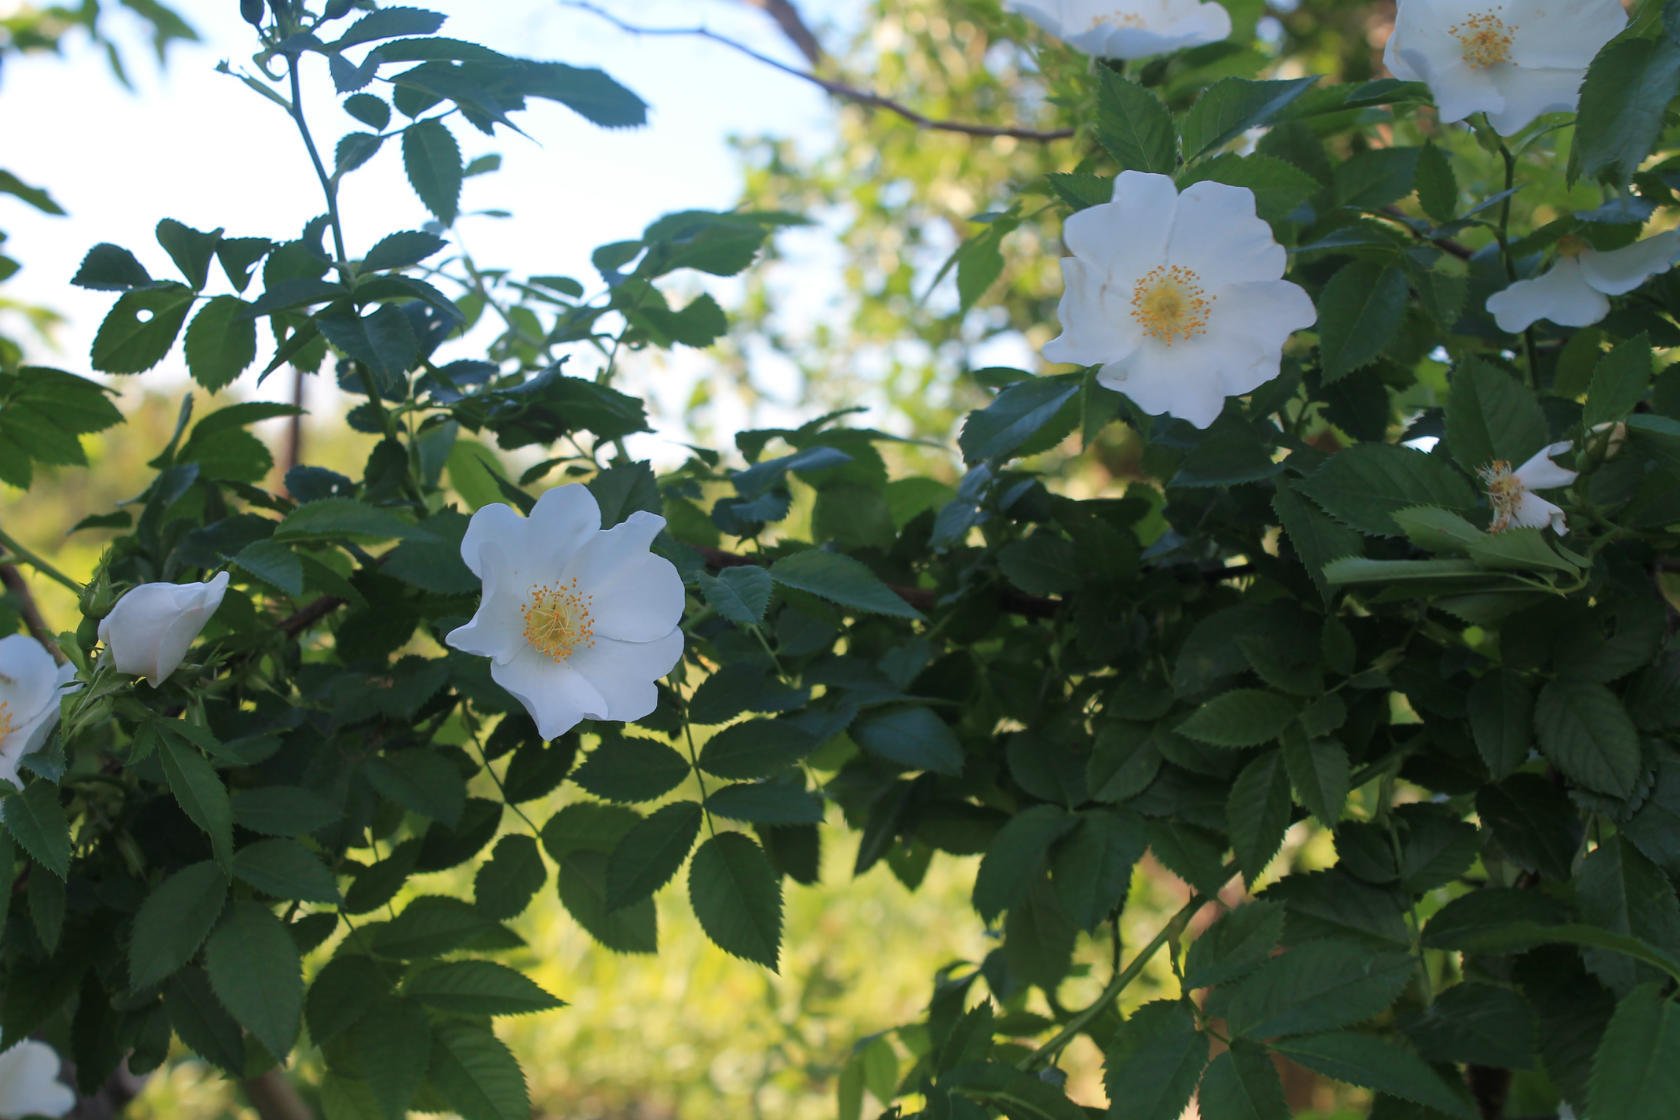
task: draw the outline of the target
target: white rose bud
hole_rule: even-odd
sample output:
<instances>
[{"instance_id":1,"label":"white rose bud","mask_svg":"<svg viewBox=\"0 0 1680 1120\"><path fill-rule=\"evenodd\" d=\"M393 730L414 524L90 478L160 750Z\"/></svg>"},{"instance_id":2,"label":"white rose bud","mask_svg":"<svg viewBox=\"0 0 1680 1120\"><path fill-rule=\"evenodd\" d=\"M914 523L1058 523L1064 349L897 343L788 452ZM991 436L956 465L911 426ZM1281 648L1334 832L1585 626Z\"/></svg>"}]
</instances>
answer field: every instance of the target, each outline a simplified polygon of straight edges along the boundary
<instances>
[{"instance_id":1,"label":"white rose bud","mask_svg":"<svg viewBox=\"0 0 1680 1120\"><path fill-rule=\"evenodd\" d=\"M188 649L222 601L230 577L224 571L205 584L145 583L126 592L99 625L98 634L118 671L143 676L155 688L178 667Z\"/></svg>"}]
</instances>

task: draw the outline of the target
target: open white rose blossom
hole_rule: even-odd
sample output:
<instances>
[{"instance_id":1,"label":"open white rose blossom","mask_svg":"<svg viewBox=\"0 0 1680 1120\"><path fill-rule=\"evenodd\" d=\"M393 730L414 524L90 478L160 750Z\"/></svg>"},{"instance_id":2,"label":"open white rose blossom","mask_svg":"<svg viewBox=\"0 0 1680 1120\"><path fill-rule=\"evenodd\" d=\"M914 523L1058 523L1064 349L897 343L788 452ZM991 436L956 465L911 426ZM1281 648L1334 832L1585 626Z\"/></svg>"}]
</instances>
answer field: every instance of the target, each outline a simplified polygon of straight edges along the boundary
<instances>
[{"instance_id":1,"label":"open white rose blossom","mask_svg":"<svg viewBox=\"0 0 1680 1120\"><path fill-rule=\"evenodd\" d=\"M187 584L155 582L138 585L124 594L98 626L98 635L118 671L145 677L154 689L178 667L187 651L221 603L230 578L224 570L208 582Z\"/></svg>"},{"instance_id":2,"label":"open white rose blossom","mask_svg":"<svg viewBox=\"0 0 1680 1120\"><path fill-rule=\"evenodd\" d=\"M1058 310L1064 331L1043 348L1050 361L1102 366L1096 375L1102 385L1125 394L1147 412L1168 414L1205 428L1221 413L1226 396L1246 394L1279 374L1282 347L1290 334L1315 323L1315 308L1303 288L1282 279L1288 256L1256 213L1253 191L1210 181L1196 182L1180 193L1166 175L1125 171L1115 181L1112 201L1082 210L1065 222L1064 239L1072 255L1062 260L1065 289Z\"/></svg>"},{"instance_id":3,"label":"open white rose blossom","mask_svg":"<svg viewBox=\"0 0 1680 1120\"><path fill-rule=\"evenodd\" d=\"M1555 463L1551 457L1570 449L1570 441L1562 441L1547 446L1514 470L1508 461L1496 460L1478 469L1477 473L1484 484L1494 514L1489 532L1498 533L1516 527L1539 528L1549 527L1560 536L1566 533L1565 517L1561 508L1535 494L1535 490L1560 488L1573 484L1578 474Z\"/></svg>"},{"instance_id":4,"label":"open white rose blossom","mask_svg":"<svg viewBox=\"0 0 1680 1120\"><path fill-rule=\"evenodd\" d=\"M60 698L74 679L76 669L71 665L58 666L45 646L33 638L22 635L11 635L0 639L0 778L22 787L18 769L22 758L41 749L59 718Z\"/></svg>"},{"instance_id":5,"label":"open white rose blossom","mask_svg":"<svg viewBox=\"0 0 1680 1120\"><path fill-rule=\"evenodd\" d=\"M1680 231L1666 231L1615 250L1597 251L1575 236L1565 237L1559 244L1556 264L1538 277L1518 281L1490 297L1485 304L1502 330L1518 334L1542 318L1562 326L1581 327L1597 323L1610 311L1608 296L1624 294L1637 288L1653 276L1668 270L1680 256Z\"/></svg>"},{"instance_id":6,"label":"open white rose blossom","mask_svg":"<svg viewBox=\"0 0 1680 1120\"><path fill-rule=\"evenodd\" d=\"M1385 64L1397 78L1427 83L1443 122L1455 122L1482 111L1501 135L1511 136L1544 112L1574 110L1586 69L1600 49L1626 27L1627 15L1617 0L1399 0L1393 30L1385 49Z\"/></svg>"},{"instance_id":7,"label":"open white rose blossom","mask_svg":"<svg viewBox=\"0 0 1680 1120\"><path fill-rule=\"evenodd\" d=\"M76 1105L76 1094L57 1078L62 1064L58 1055L48 1044L33 1040L25 1040L0 1052L0 1120L10 1120L30 1116L63 1117Z\"/></svg>"},{"instance_id":8,"label":"open white rose blossom","mask_svg":"<svg viewBox=\"0 0 1680 1120\"><path fill-rule=\"evenodd\" d=\"M1231 20L1222 4L1200 0L1006 0L1007 6L1074 48L1099 58L1131 60L1221 41L1231 34Z\"/></svg>"},{"instance_id":9,"label":"open white rose blossom","mask_svg":"<svg viewBox=\"0 0 1680 1120\"><path fill-rule=\"evenodd\" d=\"M611 529L602 530L599 506L586 486L573 484L550 489L539 498L527 519L501 503L475 511L462 542L462 559L483 582L482 602L470 621L446 635L445 643L461 651L491 657L491 677L521 702L546 740L564 733L583 719L630 721L649 715L657 704L656 682L680 661L685 640L679 625L686 595L675 565L648 550L666 524L662 517L639 510Z\"/></svg>"}]
</instances>

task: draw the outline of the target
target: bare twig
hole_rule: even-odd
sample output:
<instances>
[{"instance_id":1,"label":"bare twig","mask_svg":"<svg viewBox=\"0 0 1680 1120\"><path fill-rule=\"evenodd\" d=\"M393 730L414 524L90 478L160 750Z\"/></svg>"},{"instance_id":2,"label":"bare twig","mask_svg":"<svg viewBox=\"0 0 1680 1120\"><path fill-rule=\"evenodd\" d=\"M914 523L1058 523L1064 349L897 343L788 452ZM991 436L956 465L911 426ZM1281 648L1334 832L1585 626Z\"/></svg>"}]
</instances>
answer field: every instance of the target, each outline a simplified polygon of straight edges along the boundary
<instances>
[{"instance_id":1,"label":"bare twig","mask_svg":"<svg viewBox=\"0 0 1680 1120\"><path fill-rule=\"evenodd\" d=\"M822 66L826 60L826 55L819 41L791 0L742 0L748 5L763 11L774 20L782 32L813 68Z\"/></svg>"},{"instance_id":2,"label":"bare twig","mask_svg":"<svg viewBox=\"0 0 1680 1120\"><path fill-rule=\"evenodd\" d=\"M681 28L655 28L632 24L586 0L560 0L564 6L588 12L612 24L625 33L642 36L702 38L732 49L766 66L816 86L835 97L866 107L888 111L921 128L986 138L1006 137L1037 142L1051 142L1072 137L1073 129L1040 130L1020 127L977 124L929 117L889 97L829 79L784 63L735 40L703 27Z\"/></svg>"},{"instance_id":3,"label":"bare twig","mask_svg":"<svg viewBox=\"0 0 1680 1120\"><path fill-rule=\"evenodd\" d=\"M1460 242L1451 238L1428 233L1419 228L1415 221L1397 206L1385 206L1382 211L1384 215L1403 225L1420 241L1425 241L1461 260L1469 261L1475 252Z\"/></svg>"},{"instance_id":4,"label":"bare twig","mask_svg":"<svg viewBox=\"0 0 1680 1120\"><path fill-rule=\"evenodd\" d=\"M65 660L55 641L54 637L21 573L13 563L2 563L0 567L0 583L16 602L18 611L29 633L47 649L61 665Z\"/></svg>"}]
</instances>

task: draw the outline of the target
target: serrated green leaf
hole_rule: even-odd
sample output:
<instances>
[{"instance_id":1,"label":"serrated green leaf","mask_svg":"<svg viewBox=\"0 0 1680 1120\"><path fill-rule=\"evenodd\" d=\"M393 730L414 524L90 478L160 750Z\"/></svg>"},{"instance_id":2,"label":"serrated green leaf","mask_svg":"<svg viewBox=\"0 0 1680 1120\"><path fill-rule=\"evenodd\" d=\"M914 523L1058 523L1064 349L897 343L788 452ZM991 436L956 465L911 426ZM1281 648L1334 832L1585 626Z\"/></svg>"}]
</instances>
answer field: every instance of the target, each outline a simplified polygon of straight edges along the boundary
<instances>
[{"instance_id":1,"label":"serrated green leaf","mask_svg":"<svg viewBox=\"0 0 1680 1120\"><path fill-rule=\"evenodd\" d=\"M411 975L404 985L404 995L441 1013L471 1017L529 1014L565 1006L564 1002L551 995L522 973L490 961L462 959L428 967Z\"/></svg>"},{"instance_id":2,"label":"serrated green leaf","mask_svg":"<svg viewBox=\"0 0 1680 1120\"><path fill-rule=\"evenodd\" d=\"M714 578L706 577L701 580L702 591L707 601L720 615L741 626L753 626L763 622L769 605L773 583L770 573L756 566L741 566L725 569Z\"/></svg>"},{"instance_id":3,"label":"serrated green leaf","mask_svg":"<svg viewBox=\"0 0 1680 1120\"><path fill-rule=\"evenodd\" d=\"M1133 868L1147 847L1147 836L1142 820L1134 814L1092 809L1079 814L1074 831L1056 843L1050 859L1051 878L1060 904L1074 924L1085 931L1093 928L1124 902Z\"/></svg>"},{"instance_id":4,"label":"serrated green leaf","mask_svg":"<svg viewBox=\"0 0 1680 1120\"><path fill-rule=\"evenodd\" d=\"M628 953L653 953L657 951L657 916L651 897L609 911L605 901L605 878L608 856L598 851L573 851L562 857L558 886L560 899L570 913L594 939L613 951Z\"/></svg>"},{"instance_id":5,"label":"serrated green leaf","mask_svg":"<svg viewBox=\"0 0 1680 1120\"><path fill-rule=\"evenodd\" d=\"M1203 1074L1197 1100L1202 1120L1288 1120L1290 1112L1276 1067L1263 1051L1245 1042L1237 1041L1232 1048L1216 1057Z\"/></svg>"},{"instance_id":6,"label":"serrated green leaf","mask_svg":"<svg viewBox=\"0 0 1680 1120\"><path fill-rule=\"evenodd\" d=\"M942 1075L939 1082L941 1088L963 1099L980 1102L1016 1120L1084 1120L1086 1113L1071 1101L1055 1086L1029 1073L1007 1065L993 1064L961 1066Z\"/></svg>"},{"instance_id":7,"label":"serrated green leaf","mask_svg":"<svg viewBox=\"0 0 1680 1120\"><path fill-rule=\"evenodd\" d=\"M172 737L165 737L160 744L160 755L165 776L171 790L184 812L209 838L218 862L226 865L232 856L232 809L226 788L210 763L199 750Z\"/></svg>"},{"instance_id":8,"label":"serrated green leaf","mask_svg":"<svg viewBox=\"0 0 1680 1120\"><path fill-rule=\"evenodd\" d=\"M1189 1101L1207 1062L1208 1042L1197 1030L1189 1008L1181 1002L1162 1000L1141 1006L1121 1024L1105 1052L1105 1084L1110 1101L1125 1101L1129 1116L1138 1120L1178 1120Z\"/></svg>"},{"instance_id":9,"label":"serrated green leaf","mask_svg":"<svg viewBox=\"0 0 1680 1120\"><path fill-rule=\"evenodd\" d=\"M675 875L693 847L701 827L703 815L699 804L684 801L665 806L638 823L625 833L608 857L606 868L606 905L610 911L651 896Z\"/></svg>"},{"instance_id":10,"label":"serrated green leaf","mask_svg":"<svg viewBox=\"0 0 1680 1120\"><path fill-rule=\"evenodd\" d=\"M276 541L338 540L342 539L381 540L407 536L415 532L415 527L393 513L350 498L324 498L301 505L285 517L273 532Z\"/></svg>"},{"instance_id":11,"label":"serrated green leaf","mask_svg":"<svg viewBox=\"0 0 1680 1120\"><path fill-rule=\"evenodd\" d=\"M868 753L904 767L954 775L961 772L963 765L962 746L953 730L929 708L918 705L893 705L866 713L853 724L850 735Z\"/></svg>"},{"instance_id":12,"label":"serrated green leaf","mask_svg":"<svg viewBox=\"0 0 1680 1120\"><path fill-rule=\"evenodd\" d=\"M256 1038L270 1054L283 1061L289 1054L298 1034L303 1001L303 985L298 950L284 924L265 908L252 902L234 902L205 945L206 968L213 991L232 1016Z\"/></svg>"},{"instance_id":13,"label":"serrated green leaf","mask_svg":"<svg viewBox=\"0 0 1680 1120\"><path fill-rule=\"evenodd\" d=\"M819 549L809 549L782 557L769 567L769 574L775 583L814 595L843 607L864 612L920 621L923 616L860 562L848 556Z\"/></svg>"},{"instance_id":14,"label":"serrated green leaf","mask_svg":"<svg viewBox=\"0 0 1680 1120\"><path fill-rule=\"evenodd\" d=\"M761 849L742 833L721 833L708 839L696 852L689 872L689 896L697 918L710 939L727 952L777 971L781 933L781 883Z\"/></svg>"},{"instance_id":15,"label":"serrated green leaf","mask_svg":"<svg viewBox=\"0 0 1680 1120\"><path fill-rule=\"evenodd\" d=\"M1450 222L1456 215L1458 207L1458 188L1456 176L1449 158L1440 147L1431 143L1425 145L1419 157L1417 171L1417 190L1419 201L1425 212L1438 223Z\"/></svg>"},{"instance_id":16,"label":"serrated green leaf","mask_svg":"<svg viewBox=\"0 0 1680 1120\"><path fill-rule=\"evenodd\" d=\"M1393 342L1403 321L1409 296L1409 283L1403 268L1366 261L1354 261L1335 273L1318 297L1320 349L1325 384L1334 383L1371 363Z\"/></svg>"},{"instance_id":17,"label":"serrated green leaf","mask_svg":"<svg viewBox=\"0 0 1680 1120\"><path fill-rule=\"evenodd\" d=\"M466 903L451 897L431 895L412 899L397 917L378 928L372 938L372 948L382 956L404 959L432 957L460 948L486 932L497 927L497 923Z\"/></svg>"},{"instance_id":18,"label":"serrated green leaf","mask_svg":"<svg viewBox=\"0 0 1680 1120\"><path fill-rule=\"evenodd\" d=\"M528 836L516 834L502 837L497 842L490 859L480 866L474 878L474 906L483 913L499 920L511 919L521 913L547 881L547 872L535 840Z\"/></svg>"},{"instance_id":19,"label":"serrated green leaf","mask_svg":"<svg viewBox=\"0 0 1680 1120\"><path fill-rule=\"evenodd\" d=\"M402 146L405 170L411 185L423 204L446 226L452 225L458 214L463 177L463 162L458 144L446 126L433 119L410 125L404 132Z\"/></svg>"},{"instance_id":20,"label":"serrated green leaf","mask_svg":"<svg viewBox=\"0 0 1680 1120\"><path fill-rule=\"evenodd\" d=\"M1610 352L1601 358L1594 369L1581 422L1588 428L1622 419L1642 401L1650 385L1652 372L1652 354L1648 334L1641 333L1620 343Z\"/></svg>"},{"instance_id":21,"label":"serrated green leaf","mask_svg":"<svg viewBox=\"0 0 1680 1120\"><path fill-rule=\"evenodd\" d=\"M1666 107L1680 87L1680 45L1666 34L1655 39L1621 38L1609 44L1595 56L1582 81L1576 125L1579 137L1572 151L1571 171L1584 177L1599 178L1617 185L1626 184L1658 140Z\"/></svg>"},{"instance_id":22,"label":"serrated green leaf","mask_svg":"<svg viewBox=\"0 0 1680 1120\"><path fill-rule=\"evenodd\" d=\"M173 219L165 218L156 225L155 234L160 246L164 248L190 286L196 290L202 290L208 281L210 267L215 257L215 251L221 239L222 230L200 231Z\"/></svg>"},{"instance_id":23,"label":"serrated green leaf","mask_svg":"<svg viewBox=\"0 0 1680 1120\"><path fill-rule=\"evenodd\" d=\"M388 235L374 245L360 263L360 268L364 272L401 268L418 263L444 249L448 243L440 237L420 231L405 231Z\"/></svg>"},{"instance_id":24,"label":"serrated green leaf","mask_svg":"<svg viewBox=\"0 0 1680 1120\"><path fill-rule=\"evenodd\" d=\"M118 374L141 373L157 365L170 352L193 303L193 292L183 285L171 284L128 292L119 298L102 322L92 344L91 361L94 368L102 372Z\"/></svg>"},{"instance_id":25,"label":"serrated green leaf","mask_svg":"<svg viewBox=\"0 0 1680 1120\"><path fill-rule=\"evenodd\" d=\"M350 1027L390 991L390 982L384 969L372 958L357 954L340 954L324 965L311 983L306 1003L306 1016L312 1042L324 1046Z\"/></svg>"},{"instance_id":26,"label":"serrated green leaf","mask_svg":"<svg viewBox=\"0 0 1680 1120\"><path fill-rule=\"evenodd\" d=\"M1292 80L1254 81L1232 77L1216 81L1204 91L1183 119L1181 131L1185 159L1192 159L1211 149L1229 142L1247 130L1274 121L1298 98L1309 90L1318 80L1317 76Z\"/></svg>"},{"instance_id":27,"label":"serrated green leaf","mask_svg":"<svg viewBox=\"0 0 1680 1120\"><path fill-rule=\"evenodd\" d=\"M1466 480L1444 458L1401 446L1367 443L1350 447L1329 458L1316 472L1295 486L1339 521L1370 536L1398 536L1403 534L1391 515L1396 511L1416 506L1435 506L1466 514L1476 507L1476 495Z\"/></svg>"},{"instance_id":28,"label":"serrated green leaf","mask_svg":"<svg viewBox=\"0 0 1680 1120\"><path fill-rule=\"evenodd\" d=\"M1172 119L1166 108L1154 93L1108 69L1098 69L1097 139L1122 168L1143 172L1171 174L1177 163L1177 142Z\"/></svg>"},{"instance_id":29,"label":"serrated green leaf","mask_svg":"<svg viewBox=\"0 0 1680 1120\"><path fill-rule=\"evenodd\" d=\"M604 737L601 743L572 775L572 780L584 789L606 800L627 803L652 801L673 790L689 776L690 764L680 753L666 744L649 739L628 735Z\"/></svg>"},{"instance_id":30,"label":"serrated green leaf","mask_svg":"<svg viewBox=\"0 0 1680 1120\"><path fill-rule=\"evenodd\" d=\"M529 1120L531 1109L527 1086L517 1060L485 1025L448 1021L435 1024L428 1078L444 1104L467 1120Z\"/></svg>"},{"instance_id":31,"label":"serrated green leaf","mask_svg":"<svg viewBox=\"0 0 1680 1120\"><path fill-rule=\"evenodd\" d=\"M1505 371L1473 357L1461 362L1451 375L1450 392L1446 408L1446 443L1455 460L1468 472L1474 472L1499 459L1519 465L1545 445L1548 437L1547 421L1533 392Z\"/></svg>"},{"instance_id":32,"label":"serrated green leaf","mask_svg":"<svg viewBox=\"0 0 1680 1120\"><path fill-rule=\"evenodd\" d=\"M1676 1100L1680 1100L1680 1010L1658 984L1648 984L1635 989L1619 1002L1594 1056L1587 1105L1593 1120L1670 1120Z\"/></svg>"},{"instance_id":33,"label":"serrated green leaf","mask_svg":"<svg viewBox=\"0 0 1680 1120\"><path fill-rule=\"evenodd\" d=\"M228 884L226 874L214 862L206 861L185 867L164 880L147 897L136 914L128 955L130 986L136 990L156 985L191 960L221 915L225 903Z\"/></svg>"},{"instance_id":34,"label":"serrated green leaf","mask_svg":"<svg viewBox=\"0 0 1680 1120\"><path fill-rule=\"evenodd\" d=\"M1288 777L1302 804L1322 823L1333 828L1339 819L1349 791L1350 779L1350 762L1345 746L1332 738L1314 738L1303 731L1286 731L1281 738L1282 753Z\"/></svg>"},{"instance_id":35,"label":"serrated green leaf","mask_svg":"<svg viewBox=\"0 0 1680 1120\"><path fill-rule=\"evenodd\" d=\"M1355 555L1361 550L1363 541L1358 533L1333 519L1298 493L1293 485L1285 486L1281 481L1273 498L1273 508L1289 541L1303 566L1327 603L1333 593L1324 573L1325 567L1334 560Z\"/></svg>"},{"instance_id":36,"label":"serrated green leaf","mask_svg":"<svg viewBox=\"0 0 1680 1120\"><path fill-rule=\"evenodd\" d=\"M1462 1087L1449 1084L1415 1053L1378 1037L1350 1032L1338 1032L1286 1039L1275 1044L1275 1049L1289 1058L1328 1077L1421 1104L1459 1120L1475 1120L1476 1113Z\"/></svg>"},{"instance_id":37,"label":"serrated green leaf","mask_svg":"<svg viewBox=\"0 0 1680 1120\"><path fill-rule=\"evenodd\" d=\"M1620 700L1606 686L1574 676L1550 681L1541 689L1534 711L1535 729L1541 751L1568 777L1590 789L1617 797L1627 797L1633 792L1642 770L1638 733Z\"/></svg>"},{"instance_id":38,"label":"serrated green leaf","mask_svg":"<svg viewBox=\"0 0 1680 1120\"><path fill-rule=\"evenodd\" d=\"M73 285L91 290L104 291L124 291L151 283L151 277L133 254L128 250L110 243L99 243L89 250L71 281Z\"/></svg>"},{"instance_id":39,"label":"serrated green leaf","mask_svg":"<svg viewBox=\"0 0 1680 1120\"><path fill-rule=\"evenodd\" d=\"M1293 721L1298 711L1298 702L1279 694L1259 689L1235 689L1205 702L1191 715L1176 725L1175 732L1200 742L1219 747L1236 748L1256 746L1274 739Z\"/></svg>"},{"instance_id":40,"label":"serrated green leaf","mask_svg":"<svg viewBox=\"0 0 1680 1120\"><path fill-rule=\"evenodd\" d=\"M1026 897L1033 884L1043 877L1052 844L1075 827L1077 819L1056 805L1035 805L1013 815L997 833L989 845L976 875L973 890L973 905L984 921L990 922Z\"/></svg>"},{"instance_id":41,"label":"serrated green leaf","mask_svg":"<svg viewBox=\"0 0 1680 1120\"><path fill-rule=\"evenodd\" d=\"M248 843L235 854L232 865L233 875L272 898L333 904L338 902L340 897L335 877L318 856L293 839L274 838Z\"/></svg>"},{"instance_id":42,"label":"serrated green leaf","mask_svg":"<svg viewBox=\"0 0 1680 1120\"><path fill-rule=\"evenodd\" d=\"M1285 914L1283 906L1275 902L1255 901L1243 905L1227 913L1192 942L1185 959L1184 985L1187 989L1206 988L1240 979L1271 958L1273 949L1283 937Z\"/></svg>"},{"instance_id":43,"label":"serrated green leaf","mask_svg":"<svg viewBox=\"0 0 1680 1120\"><path fill-rule=\"evenodd\" d=\"M287 545L270 540L260 540L247 545L230 559L233 565L293 598L302 597L304 590L302 560Z\"/></svg>"},{"instance_id":44,"label":"serrated green leaf","mask_svg":"<svg viewBox=\"0 0 1680 1120\"><path fill-rule=\"evenodd\" d=\"M1231 787L1226 806L1228 829L1233 849L1244 877L1252 890L1257 880L1279 848L1290 821L1291 802L1289 781L1279 751L1271 751L1252 761L1240 771Z\"/></svg>"},{"instance_id":45,"label":"serrated green leaf","mask_svg":"<svg viewBox=\"0 0 1680 1120\"><path fill-rule=\"evenodd\" d=\"M31 858L60 879L66 879L71 851L68 821L59 799L59 788L41 778L28 783L21 792L8 794L0 804L0 822Z\"/></svg>"},{"instance_id":46,"label":"serrated green leaf","mask_svg":"<svg viewBox=\"0 0 1680 1120\"><path fill-rule=\"evenodd\" d=\"M1364 943L1322 940L1305 942L1265 962L1234 986L1217 989L1210 1009L1228 1019L1232 1032L1257 1040L1281 1036L1316 1033L1346 1027L1374 1017L1394 1004L1414 974L1414 961L1404 954L1373 954Z\"/></svg>"},{"instance_id":47,"label":"serrated green leaf","mask_svg":"<svg viewBox=\"0 0 1680 1120\"><path fill-rule=\"evenodd\" d=\"M1497 781L1515 772L1525 760L1534 742L1534 694L1522 676L1509 670L1499 669L1487 673L1472 686L1468 695L1468 712L1473 740L1492 777Z\"/></svg>"},{"instance_id":48,"label":"serrated green leaf","mask_svg":"<svg viewBox=\"0 0 1680 1120\"><path fill-rule=\"evenodd\" d=\"M419 815L432 819L452 828L459 822L466 800L466 782L456 766L441 754L423 747L397 751L368 759L365 772L370 785L382 796Z\"/></svg>"},{"instance_id":49,"label":"serrated green leaf","mask_svg":"<svg viewBox=\"0 0 1680 1120\"><path fill-rule=\"evenodd\" d=\"M1083 374L1030 377L1008 385L984 408L969 414L958 438L966 462L976 463L988 460L1001 460L1033 450L1045 450L1073 430L1077 422L1077 407L1083 384Z\"/></svg>"}]
</instances>

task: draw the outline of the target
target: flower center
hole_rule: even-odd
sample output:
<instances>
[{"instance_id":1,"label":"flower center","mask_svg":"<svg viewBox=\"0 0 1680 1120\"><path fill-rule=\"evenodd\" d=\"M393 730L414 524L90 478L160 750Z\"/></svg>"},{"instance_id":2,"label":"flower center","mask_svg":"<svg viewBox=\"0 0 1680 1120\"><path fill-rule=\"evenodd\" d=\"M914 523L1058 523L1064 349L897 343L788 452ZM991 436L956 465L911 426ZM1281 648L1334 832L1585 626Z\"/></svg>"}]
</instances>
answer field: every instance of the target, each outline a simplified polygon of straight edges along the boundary
<instances>
[{"instance_id":1,"label":"flower center","mask_svg":"<svg viewBox=\"0 0 1680 1120\"><path fill-rule=\"evenodd\" d=\"M1557 250L1560 258L1577 258L1590 248L1589 244L1582 238L1573 234L1562 237L1557 244Z\"/></svg>"},{"instance_id":2,"label":"flower center","mask_svg":"<svg viewBox=\"0 0 1680 1120\"><path fill-rule=\"evenodd\" d=\"M16 721L8 702L0 701L0 745L3 745L16 729Z\"/></svg>"},{"instance_id":3,"label":"flower center","mask_svg":"<svg viewBox=\"0 0 1680 1120\"><path fill-rule=\"evenodd\" d=\"M1460 42L1463 60L1470 66L1477 69L1487 69L1510 61L1510 53L1516 26L1507 24L1496 14L1500 9L1495 9L1470 15L1461 22L1449 28L1449 32Z\"/></svg>"},{"instance_id":4,"label":"flower center","mask_svg":"<svg viewBox=\"0 0 1680 1120\"><path fill-rule=\"evenodd\" d=\"M1135 13L1110 12L1098 15L1092 20L1092 30L1106 26L1117 27L1131 27L1142 28L1146 26L1146 22L1143 16Z\"/></svg>"},{"instance_id":5,"label":"flower center","mask_svg":"<svg viewBox=\"0 0 1680 1120\"><path fill-rule=\"evenodd\" d=\"M1510 528L1526 491L1524 484L1515 475L1509 462L1505 460L1495 460L1477 470L1477 474L1485 486L1494 515L1489 532L1498 533Z\"/></svg>"},{"instance_id":6,"label":"flower center","mask_svg":"<svg viewBox=\"0 0 1680 1120\"><path fill-rule=\"evenodd\" d=\"M1163 265L1154 269L1136 283L1131 301L1132 316L1149 336L1170 347L1180 341L1187 341L1206 333L1212 302L1198 282L1199 278L1194 271L1184 267Z\"/></svg>"},{"instance_id":7,"label":"flower center","mask_svg":"<svg viewBox=\"0 0 1680 1120\"><path fill-rule=\"evenodd\" d=\"M523 635L533 648L557 662L564 662L578 649L591 647L595 644L593 620L590 608L592 597L582 594L575 578L563 584L539 585L530 589L521 611L524 620Z\"/></svg>"}]
</instances>

